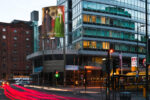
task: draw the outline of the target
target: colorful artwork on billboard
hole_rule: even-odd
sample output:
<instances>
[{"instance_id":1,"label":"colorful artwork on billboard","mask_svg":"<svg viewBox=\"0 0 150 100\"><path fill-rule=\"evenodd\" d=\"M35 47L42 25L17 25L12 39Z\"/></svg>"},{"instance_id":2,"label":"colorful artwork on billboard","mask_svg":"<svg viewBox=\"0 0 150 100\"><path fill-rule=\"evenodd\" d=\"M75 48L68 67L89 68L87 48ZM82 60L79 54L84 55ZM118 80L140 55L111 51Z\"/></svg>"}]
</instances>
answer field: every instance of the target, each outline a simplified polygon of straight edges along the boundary
<instances>
[{"instance_id":1,"label":"colorful artwork on billboard","mask_svg":"<svg viewBox=\"0 0 150 100\"><path fill-rule=\"evenodd\" d=\"M46 7L42 9L43 13L42 24L42 34L46 34L47 35L51 38L58 37L64 37L64 6L54 6L50 7Z\"/></svg>"}]
</instances>

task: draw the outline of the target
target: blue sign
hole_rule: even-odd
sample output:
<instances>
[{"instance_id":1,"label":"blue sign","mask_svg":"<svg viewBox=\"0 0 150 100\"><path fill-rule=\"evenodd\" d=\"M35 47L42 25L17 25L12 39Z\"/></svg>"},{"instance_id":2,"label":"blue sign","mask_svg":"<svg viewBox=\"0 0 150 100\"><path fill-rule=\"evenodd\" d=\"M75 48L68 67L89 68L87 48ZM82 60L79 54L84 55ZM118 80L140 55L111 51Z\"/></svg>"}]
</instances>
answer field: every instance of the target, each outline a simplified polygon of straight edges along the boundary
<instances>
[{"instance_id":1,"label":"blue sign","mask_svg":"<svg viewBox=\"0 0 150 100\"><path fill-rule=\"evenodd\" d=\"M79 70L79 66L73 65L66 65L65 68L66 66L66 70Z\"/></svg>"},{"instance_id":2,"label":"blue sign","mask_svg":"<svg viewBox=\"0 0 150 100\"><path fill-rule=\"evenodd\" d=\"M39 66L41 67L34 68L34 71L35 73L40 72L43 70L43 66Z\"/></svg>"}]
</instances>

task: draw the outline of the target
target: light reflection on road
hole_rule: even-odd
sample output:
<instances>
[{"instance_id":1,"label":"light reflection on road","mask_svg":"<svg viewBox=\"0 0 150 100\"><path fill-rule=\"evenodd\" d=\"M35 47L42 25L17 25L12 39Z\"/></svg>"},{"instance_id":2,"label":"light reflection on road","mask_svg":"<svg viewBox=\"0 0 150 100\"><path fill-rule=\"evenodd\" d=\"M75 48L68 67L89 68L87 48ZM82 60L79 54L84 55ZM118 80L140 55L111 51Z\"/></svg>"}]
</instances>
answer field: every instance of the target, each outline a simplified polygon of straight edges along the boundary
<instances>
[{"instance_id":1,"label":"light reflection on road","mask_svg":"<svg viewBox=\"0 0 150 100\"><path fill-rule=\"evenodd\" d=\"M62 96L53 94L49 94L44 92L35 91L37 90L28 89L18 85L13 85L17 88L19 89L15 89L8 85L4 85L3 87L4 89L4 93L8 98L12 100L17 100L15 99L20 100L86 100L88 99L83 99L70 97Z\"/></svg>"}]
</instances>

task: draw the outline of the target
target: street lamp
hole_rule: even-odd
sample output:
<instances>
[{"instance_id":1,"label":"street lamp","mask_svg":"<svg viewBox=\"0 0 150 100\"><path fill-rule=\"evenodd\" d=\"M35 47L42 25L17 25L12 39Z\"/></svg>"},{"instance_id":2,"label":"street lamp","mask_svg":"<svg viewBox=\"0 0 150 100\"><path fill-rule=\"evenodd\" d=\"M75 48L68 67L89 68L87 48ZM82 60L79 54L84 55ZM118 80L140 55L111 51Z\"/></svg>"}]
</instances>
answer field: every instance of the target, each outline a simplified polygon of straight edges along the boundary
<instances>
[{"instance_id":1,"label":"street lamp","mask_svg":"<svg viewBox=\"0 0 150 100\"><path fill-rule=\"evenodd\" d=\"M148 12L148 4L147 6L148 2L149 1L145 0L145 20L146 24L145 22L146 28L145 26L146 32L146 82L145 86L146 90L146 100L149 100L148 93L149 88L148 85L148 55L149 57L148 52L148 14L147 16Z\"/></svg>"},{"instance_id":2,"label":"street lamp","mask_svg":"<svg viewBox=\"0 0 150 100\"><path fill-rule=\"evenodd\" d=\"M137 90L138 93L138 77L139 69L138 71L139 65L139 58L138 54L139 54L138 50L139 44L138 46L139 40L139 30L140 28L146 26L142 24L143 25L137 26L137 65L136 74L136 78Z\"/></svg>"},{"instance_id":3,"label":"street lamp","mask_svg":"<svg viewBox=\"0 0 150 100\"><path fill-rule=\"evenodd\" d=\"M143 25L137 26L137 69L139 66L139 61L138 52L138 48L139 44L138 46L139 42L139 29L145 26L146 25L141 24Z\"/></svg>"},{"instance_id":4,"label":"street lamp","mask_svg":"<svg viewBox=\"0 0 150 100\"><path fill-rule=\"evenodd\" d=\"M106 52L108 52L107 55L107 64L106 68L107 72L107 82L106 87L107 85L106 90L106 100L110 100L110 93L109 95L110 89L110 62L111 54L114 53L114 49L110 49ZM113 71L113 73L114 73L114 72Z\"/></svg>"}]
</instances>

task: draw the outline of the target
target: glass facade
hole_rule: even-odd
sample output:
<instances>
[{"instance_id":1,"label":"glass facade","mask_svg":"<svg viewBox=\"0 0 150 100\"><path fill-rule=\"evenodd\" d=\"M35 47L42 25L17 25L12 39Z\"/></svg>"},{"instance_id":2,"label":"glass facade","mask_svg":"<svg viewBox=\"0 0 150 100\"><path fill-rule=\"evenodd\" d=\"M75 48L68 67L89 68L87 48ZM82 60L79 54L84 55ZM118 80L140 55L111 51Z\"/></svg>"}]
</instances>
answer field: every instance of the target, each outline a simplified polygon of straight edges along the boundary
<instances>
[{"instance_id":1,"label":"glass facade","mask_svg":"<svg viewBox=\"0 0 150 100\"><path fill-rule=\"evenodd\" d=\"M145 1L139 0L110 0L110 2L106 2L105 0L98 1L86 0L73 0L72 11L72 21L73 23L72 28L72 35L73 45L76 49L89 50L94 50L98 49L103 51L112 48L119 52L134 53L136 55L137 51L141 54L145 54L145 44L146 40L145 35ZM140 44L137 50L137 41ZM110 40L115 40L115 43L114 41ZM149 16L148 21L150 18Z\"/></svg>"}]
</instances>

